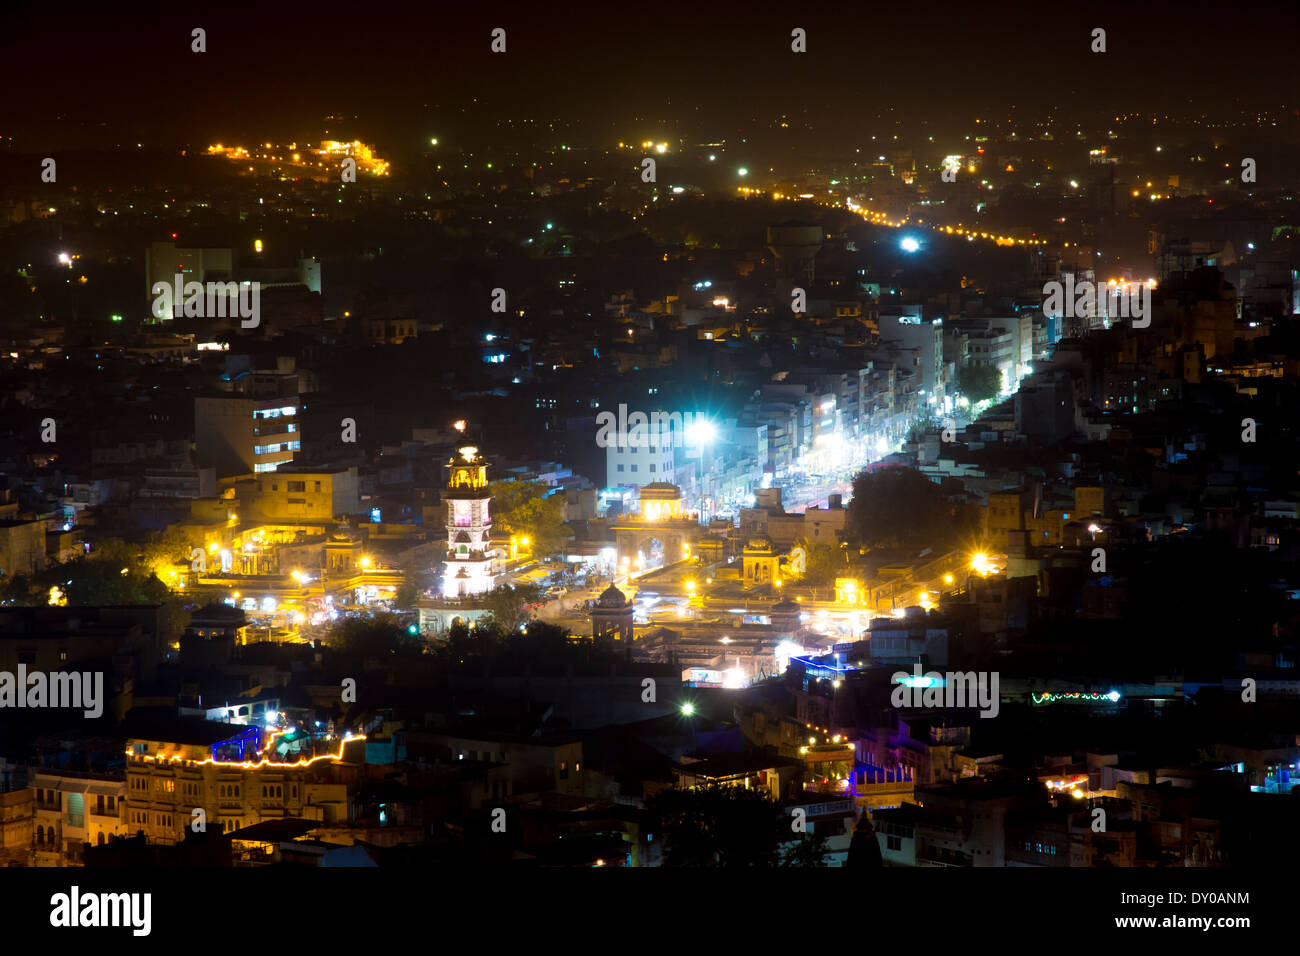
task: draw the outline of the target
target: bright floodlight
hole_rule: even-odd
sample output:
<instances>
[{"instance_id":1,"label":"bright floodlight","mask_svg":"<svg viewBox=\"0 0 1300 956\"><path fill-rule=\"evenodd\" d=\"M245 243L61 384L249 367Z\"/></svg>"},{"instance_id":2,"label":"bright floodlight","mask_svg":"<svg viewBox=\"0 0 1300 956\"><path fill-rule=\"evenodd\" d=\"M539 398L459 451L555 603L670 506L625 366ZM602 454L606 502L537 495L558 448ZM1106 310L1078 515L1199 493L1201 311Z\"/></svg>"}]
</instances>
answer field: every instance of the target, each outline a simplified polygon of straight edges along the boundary
<instances>
[{"instance_id":1,"label":"bright floodlight","mask_svg":"<svg viewBox=\"0 0 1300 956\"><path fill-rule=\"evenodd\" d=\"M910 236L903 238L900 242L900 247L906 252L913 253L919 250L921 244L914 238Z\"/></svg>"},{"instance_id":2,"label":"bright floodlight","mask_svg":"<svg viewBox=\"0 0 1300 956\"><path fill-rule=\"evenodd\" d=\"M696 447L713 442L717 436L717 429L712 423L706 420L695 420L685 431L687 442L690 447Z\"/></svg>"},{"instance_id":3,"label":"bright floodlight","mask_svg":"<svg viewBox=\"0 0 1300 956\"><path fill-rule=\"evenodd\" d=\"M690 716L694 714L694 705L689 702L682 704L680 709L682 714L686 716Z\"/></svg>"}]
</instances>

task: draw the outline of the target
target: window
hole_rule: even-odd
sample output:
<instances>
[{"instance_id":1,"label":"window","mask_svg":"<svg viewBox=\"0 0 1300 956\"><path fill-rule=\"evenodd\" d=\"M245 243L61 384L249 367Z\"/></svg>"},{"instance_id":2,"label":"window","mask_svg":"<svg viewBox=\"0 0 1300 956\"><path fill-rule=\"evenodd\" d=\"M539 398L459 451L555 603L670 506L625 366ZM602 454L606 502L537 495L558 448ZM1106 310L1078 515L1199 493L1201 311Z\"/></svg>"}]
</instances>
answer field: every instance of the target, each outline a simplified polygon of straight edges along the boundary
<instances>
[{"instance_id":1,"label":"window","mask_svg":"<svg viewBox=\"0 0 1300 956\"><path fill-rule=\"evenodd\" d=\"M888 835L886 838L886 849L893 851L901 851L901 837L894 835Z\"/></svg>"},{"instance_id":2,"label":"window","mask_svg":"<svg viewBox=\"0 0 1300 956\"><path fill-rule=\"evenodd\" d=\"M617 467L617 471L621 473L625 470L623 464L618 464Z\"/></svg>"},{"instance_id":3,"label":"window","mask_svg":"<svg viewBox=\"0 0 1300 956\"><path fill-rule=\"evenodd\" d=\"M84 826L84 795L79 793L71 793L67 795L67 804L66 821L70 827L80 827Z\"/></svg>"},{"instance_id":4,"label":"window","mask_svg":"<svg viewBox=\"0 0 1300 956\"><path fill-rule=\"evenodd\" d=\"M306 491L306 481L288 481L286 484L286 490L291 493L302 493Z\"/></svg>"}]
</instances>

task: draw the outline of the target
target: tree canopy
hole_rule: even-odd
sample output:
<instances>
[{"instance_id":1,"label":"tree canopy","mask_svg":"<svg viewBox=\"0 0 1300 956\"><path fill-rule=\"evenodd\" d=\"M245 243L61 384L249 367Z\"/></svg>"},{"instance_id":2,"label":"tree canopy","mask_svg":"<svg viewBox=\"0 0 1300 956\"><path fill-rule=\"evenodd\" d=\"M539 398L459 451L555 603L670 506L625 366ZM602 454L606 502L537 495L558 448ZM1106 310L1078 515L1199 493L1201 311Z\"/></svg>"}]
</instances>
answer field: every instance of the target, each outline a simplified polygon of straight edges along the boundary
<instances>
[{"instance_id":1,"label":"tree canopy","mask_svg":"<svg viewBox=\"0 0 1300 956\"><path fill-rule=\"evenodd\" d=\"M847 574L843 548L823 543L811 543L804 539L799 545L804 548L806 555L806 569L804 574L797 578L798 582L816 587L832 586L836 578Z\"/></svg>"},{"instance_id":2,"label":"tree canopy","mask_svg":"<svg viewBox=\"0 0 1300 956\"><path fill-rule=\"evenodd\" d=\"M825 840L806 834L800 836L792 832L790 813L765 793L740 787L707 786L690 789L672 789L660 791L647 804L656 815L665 841L664 865L686 867L737 867L824 866Z\"/></svg>"},{"instance_id":3,"label":"tree canopy","mask_svg":"<svg viewBox=\"0 0 1300 956\"><path fill-rule=\"evenodd\" d=\"M495 481L488 486L493 496L492 511L494 527L508 534L527 537L533 553L540 556L552 554L562 550L571 533L563 520L563 500L557 495L547 495L552 490L539 482Z\"/></svg>"},{"instance_id":4,"label":"tree canopy","mask_svg":"<svg viewBox=\"0 0 1300 956\"><path fill-rule=\"evenodd\" d=\"M862 472L855 478L846 521L846 535L857 544L868 547L917 549L958 545L973 534L978 523L978 514L968 506L953 504L939 486L915 470L904 468L887 468L872 473Z\"/></svg>"},{"instance_id":5,"label":"tree canopy","mask_svg":"<svg viewBox=\"0 0 1300 956\"><path fill-rule=\"evenodd\" d=\"M958 393L964 395L973 404L982 401L996 399L1001 392L1002 386L1002 373L993 365L968 365L958 371L956 384Z\"/></svg>"}]
</instances>

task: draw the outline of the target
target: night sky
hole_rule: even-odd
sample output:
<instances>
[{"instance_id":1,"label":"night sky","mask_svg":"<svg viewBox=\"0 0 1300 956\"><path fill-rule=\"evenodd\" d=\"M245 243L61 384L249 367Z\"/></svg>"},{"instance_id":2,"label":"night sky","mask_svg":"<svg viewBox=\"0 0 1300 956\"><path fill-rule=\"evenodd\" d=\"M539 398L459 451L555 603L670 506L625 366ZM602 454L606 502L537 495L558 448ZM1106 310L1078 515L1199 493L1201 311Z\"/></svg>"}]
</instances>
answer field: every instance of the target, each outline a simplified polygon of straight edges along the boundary
<instances>
[{"instance_id":1,"label":"night sky","mask_svg":"<svg viewBox=\"0 0 1300 956\"><path fill-rule=\"evenodd\" d=\"M972 114L1060 108L1076 119L1127 110L1297 107L1295 58L1300 21L1294 4L1055 4L820 4L808 5L654 3L582 6L570 4L391 5L352 4L186 4L111 6L77 11L74 5L27 4L7 11L0 52L5 96L0 107L0 134L16 136L14 148L105 146L138 139L160 147L228 140L318 138L326 115L339 115L398 154L434 131L469 138L489 136L502 118L578 122L594 141L612 123L673 120L689 135L714 135L788 114L801 118L823 142L849 136L873 114L891 108L905 121L968 122ZM790 53L790 30L799 25L809 32L809 54ZM489 53L489 31L498 25L508 30L508 53ZM1092 27L1108 28L1108 53L1088 52ZM208 53L190 53L190 28L206 28Z\"/></svg>"}]
</instances>

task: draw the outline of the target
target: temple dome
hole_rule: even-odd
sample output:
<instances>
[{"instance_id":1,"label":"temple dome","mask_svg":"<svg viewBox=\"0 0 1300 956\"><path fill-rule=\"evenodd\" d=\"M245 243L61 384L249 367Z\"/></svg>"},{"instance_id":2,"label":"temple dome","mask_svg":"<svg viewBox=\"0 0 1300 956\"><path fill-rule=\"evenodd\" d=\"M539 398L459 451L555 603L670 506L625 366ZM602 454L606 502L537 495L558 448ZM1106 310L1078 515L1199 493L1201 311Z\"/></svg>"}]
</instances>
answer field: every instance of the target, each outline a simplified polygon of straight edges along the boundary
<instances>
[{"instance_id":1,"label":"temple dome","mask_svg":"<svg viewBox=\"0 0 1300 956\"><path fill-rule=\"evenodd\" d=\"M627 599L623 592L612 584L598 597L599 606L603 608L622 608L627 606Z\"/></svg>"}]
</instances>

